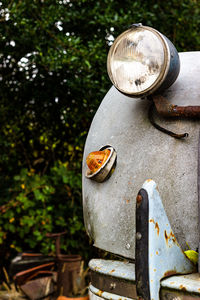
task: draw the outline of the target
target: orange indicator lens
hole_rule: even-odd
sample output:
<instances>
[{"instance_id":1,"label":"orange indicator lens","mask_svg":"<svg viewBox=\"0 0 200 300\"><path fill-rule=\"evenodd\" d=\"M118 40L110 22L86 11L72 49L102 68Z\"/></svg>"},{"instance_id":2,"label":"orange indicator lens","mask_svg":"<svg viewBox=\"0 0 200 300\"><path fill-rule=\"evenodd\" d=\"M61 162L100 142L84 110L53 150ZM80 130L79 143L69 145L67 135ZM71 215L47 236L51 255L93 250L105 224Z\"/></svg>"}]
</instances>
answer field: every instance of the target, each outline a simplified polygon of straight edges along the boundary
<instances>
[{"instance_id":1,"label":"orange indicator lens","mask_svg":"<svg viewBox=\"0 0 200 300\"><path fill-rule=\"evenodd\" d=\"M99 170L104 163L105 163L109 156L111 151L108 149L106 149L102 151L98 151L92 152L87 156L86 161L87 165L91 171L93 173L94 173Z\"/></svg>"}]
</instances>

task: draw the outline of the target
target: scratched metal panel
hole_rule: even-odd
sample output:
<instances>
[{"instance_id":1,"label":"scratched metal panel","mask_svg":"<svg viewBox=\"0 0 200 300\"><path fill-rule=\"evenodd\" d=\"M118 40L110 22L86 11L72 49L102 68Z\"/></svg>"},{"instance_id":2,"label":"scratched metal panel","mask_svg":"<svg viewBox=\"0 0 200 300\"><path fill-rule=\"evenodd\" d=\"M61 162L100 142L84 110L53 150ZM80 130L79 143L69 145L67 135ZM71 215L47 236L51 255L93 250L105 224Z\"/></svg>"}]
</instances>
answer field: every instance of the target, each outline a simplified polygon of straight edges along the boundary
<instances>
[{"instance_id":1,"label":"scratched metal panel","mask_svg":"<svg viewBox=\"0 0 200 300\"><path fill-rule=\"evenodd\" d=\"M200 280L199 273L193 273L193 274L178 276L173 276L168 278L161 281L161 285L164 289L165 288L176 290L181 290L184 292L186 292L200 294Z\"/></svg>"},{"instance_id":2,"label":"scratched metal panel","mask_svg":"<svg viewBox=\"0 0 200 300\"><path fill-rule=\"evenodd\" d=\"M96 259L92 259L89 263L89 267L91 270L100 274L107 275L117 278L123 278L124 280L131 281L135 281L135 266L134 264L127 261L126 262L113 260Z\"/></svg>"},{"instance_id":3,"label":"scratched metal panel","mask_svg":"<svg viewBox=\"0 0 200 300\"><path fill-rule=\"evenodd\" d=\"M135 258L135 199L145 180L151 178L156 182L167 214L171 225L177 239L181 246L185 248L187 240L191 248L196 249L198 245L198 223L197 184L197 150L199 126L200 121L180 120L167 120L157 117L157 122L162 126L179 133L188 132L190 136L185 140L177 140L158 131L151 125L147 117L149 104L147 100L133 99L123 95L112 87L103 100L93 120L86 142L83 160L83 205L85 225L88 233L93 240L95 246L104 250L130 258ZM200 105L200 78L199 74L200 66L200 52L180 53L181 67L180 75L174 85L164 94L171 103L182 105ZM91 151L95 151L107 144L113 146L117 153L117 166L112 176L105 183L98 183L85 178L86 164L86 157Z\"/></svg>"}]
</instances>

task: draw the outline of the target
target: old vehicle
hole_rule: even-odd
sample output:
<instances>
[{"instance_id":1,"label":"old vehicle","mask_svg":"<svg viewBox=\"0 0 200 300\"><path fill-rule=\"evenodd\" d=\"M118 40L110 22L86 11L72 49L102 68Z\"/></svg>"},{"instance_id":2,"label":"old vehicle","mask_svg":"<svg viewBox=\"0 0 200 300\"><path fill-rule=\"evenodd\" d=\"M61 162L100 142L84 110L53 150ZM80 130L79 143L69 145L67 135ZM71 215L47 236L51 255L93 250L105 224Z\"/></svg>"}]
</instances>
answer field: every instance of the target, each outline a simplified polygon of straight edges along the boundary
<instances>
[{"instance_id":1,"label":"old vehicle","mask_svg":"<svg viewBox=\"0 0 200 300\"><path fill-rule=\"evenodd\" d=\"M90 289L91 299L134 299L138 298L149 299L183 299L200 298L200 275L196 265L188 259L184 253L188 243L195 251L199 246L199 208L198 204L199 194L198 187L199 183L198 158L200 119L200 75L200 52L178 53L169 40L156 30L136 23L117 38L111 48L108 57L108 74L114 85L104 98L92 122L85 146L83 162L83 207L86 230L94 242L94 246L124 258L124 261L117 258L113 261L98 259L91 260L89 264L92 274Z\"/></svg>"}]
</instances>

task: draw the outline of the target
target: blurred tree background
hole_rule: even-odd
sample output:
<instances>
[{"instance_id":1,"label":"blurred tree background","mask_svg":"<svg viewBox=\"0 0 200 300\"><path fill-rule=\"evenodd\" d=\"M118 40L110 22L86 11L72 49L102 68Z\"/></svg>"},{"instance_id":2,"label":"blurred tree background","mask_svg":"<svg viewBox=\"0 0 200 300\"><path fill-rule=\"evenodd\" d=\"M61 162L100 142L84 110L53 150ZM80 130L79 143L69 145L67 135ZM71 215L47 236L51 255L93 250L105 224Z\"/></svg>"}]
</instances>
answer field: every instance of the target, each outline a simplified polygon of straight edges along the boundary
<instances>
[{"instance_id":1,"label":"blurred tree background","mask_svg":"<svg viewBox=\"0 0 200 300\"><path fill-rule=\"evenodd\" d=\"M47 232L55 232L68 231L61 247L67 253L79 253L87 259L92 251L84 229L82 214L81 193L81 168L83 147L91 121L98 106L111 84L107 76L106 65L107 52L115 37L133 23L141 23L156 28L170 39L179 51L199 50L200 44L199 26L200 22L200 2L193 0L145 1L93 0L1 0L0 5L0 140L0 249L2 259L10 258L18 251L30 249L47 253L54 251L54 245L45 236Z\"/></svg>"}]
</instances>

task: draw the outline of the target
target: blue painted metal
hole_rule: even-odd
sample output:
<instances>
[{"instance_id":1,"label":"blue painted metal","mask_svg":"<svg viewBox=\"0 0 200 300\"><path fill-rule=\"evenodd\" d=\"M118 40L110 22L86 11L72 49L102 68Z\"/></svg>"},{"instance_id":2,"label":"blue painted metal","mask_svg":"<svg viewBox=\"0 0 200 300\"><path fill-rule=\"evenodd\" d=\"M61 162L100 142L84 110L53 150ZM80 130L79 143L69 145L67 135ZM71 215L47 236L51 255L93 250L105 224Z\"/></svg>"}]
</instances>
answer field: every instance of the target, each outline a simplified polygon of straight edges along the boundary
<instances>
[{"instance_id":1,"label":"blue painted metal","mask_svg":"<svg viewBox=\"0 0 200 300\"><path fill-rule=\"evenodd\" d=\"M134 281L135 283L135 266L134 264L127 261L128 262L116 261L112 260L96 259L92 259L89 263L89 268L93 271L97 272L101 274L107 275L111 275L112 277L121 278L126 279L124 280Z\"/></svg>"},{"instance_id":2,"label":"blue painted metal","mask_svg":"<svg viewBox=\"0 0 200 300\"><path fill-rule=\"evenodd\" d=\"M114 294L100 290L91 285L89 287L89 291L93 294L99 297L110 300L131 300L133 299L125 297L118 295ZM90 299L93 299L91 295L90 294Z\"/></svg>"},{"instance_id":3,"label":"blue painted metal","mask_svg":"<svg viewBox=\"0 0 200 300\"><path fill-rule=\"evenodd\" d=\"M153 180L146 180L142 188L147 192L149 200L149 243L148 241L149 249L149 279L150 299L155 300L159 300L160 281L161 279L169 276L175 274L186 274L191 273L195 271L195 267L187 258L184 254L176 239L163 206L162 201L159 195L156 184Z\"/></svg>"},{"instance_id":4,"label":"blue painted metal","mask_svg":"<svg viewBox=\"0 0 200 300\"><path fill-rule=\"evenodd\" d=\"M184 291L184 292L200 294L200 277L199 273L195 273L191 274L178 276L173 276L169 278L165 279L161 281L161 287L175 290L180 291Z\"/></svg>"}]
</instances>

